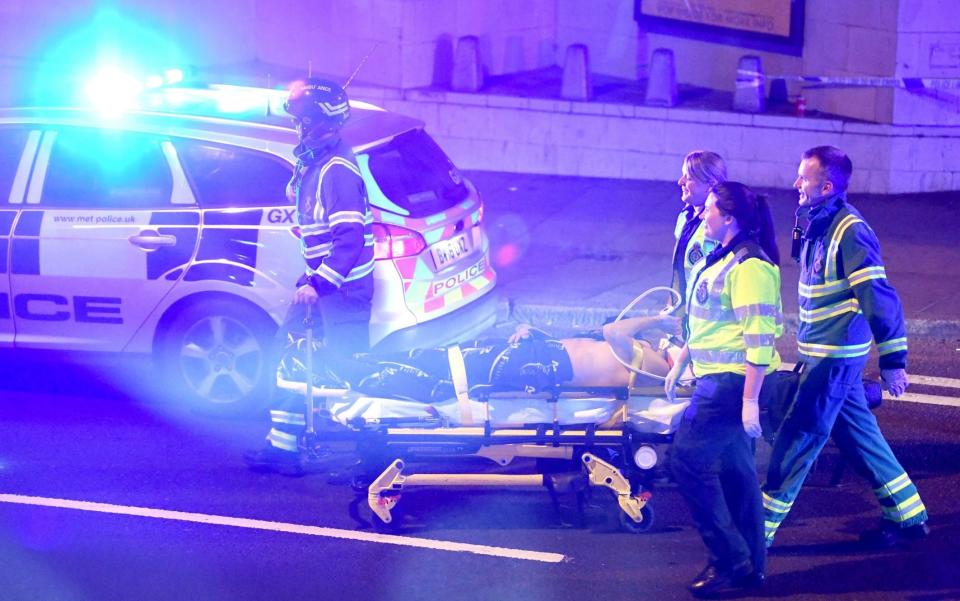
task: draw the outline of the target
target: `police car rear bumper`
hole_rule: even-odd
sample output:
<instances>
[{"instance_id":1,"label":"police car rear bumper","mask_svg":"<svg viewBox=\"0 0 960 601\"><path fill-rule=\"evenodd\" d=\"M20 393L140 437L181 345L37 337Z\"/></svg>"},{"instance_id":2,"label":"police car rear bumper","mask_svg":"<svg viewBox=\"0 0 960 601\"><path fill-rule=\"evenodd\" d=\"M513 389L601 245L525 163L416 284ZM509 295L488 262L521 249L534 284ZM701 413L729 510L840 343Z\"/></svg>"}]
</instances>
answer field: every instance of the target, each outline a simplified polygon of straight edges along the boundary
<instances>
[{"instance_id":1,"label":"police car rear bumper","mask_svg":"<svg viewBox=\"0 0 960 601\"><path fill-rule=\"evenodd\" d=\"M393 332L374 346L377 352L389 352L420 348L428 348L450 345L456 343L475 339L495 324L499 299L495 291L490 291L480 298L457 310L435 319Z\"/></svg>"}]
</instances>

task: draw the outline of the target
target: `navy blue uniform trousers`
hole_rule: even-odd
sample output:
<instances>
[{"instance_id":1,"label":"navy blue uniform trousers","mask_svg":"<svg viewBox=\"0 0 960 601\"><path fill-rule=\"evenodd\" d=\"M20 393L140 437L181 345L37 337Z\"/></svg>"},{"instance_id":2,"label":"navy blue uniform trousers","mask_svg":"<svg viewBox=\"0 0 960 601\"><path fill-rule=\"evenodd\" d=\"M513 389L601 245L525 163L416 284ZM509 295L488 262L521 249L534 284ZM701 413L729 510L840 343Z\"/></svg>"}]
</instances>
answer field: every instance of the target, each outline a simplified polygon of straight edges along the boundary
<instances>
[{"instance_id":1,"label":"navy blue uniform trousers","mask_svg":"<svg viewBox=\"0 0 960 601\"><path fill-rule=\"evenodd\" d=\"M916 488L886 441L866 400L862 379L865 358L850 359L825 359L806 361L799 381L797 395L775 439L763 495L766 512L766 537L768 546L772 543L778 529L791 509L812 466L831 434L842 454L859 474L868 480L882 509L883 517L901 527L911 526L927 520L927 513Z\"/></svg>"},{"instance_id":2,"label":"navy blue uniform trousers","mask_svg":"<svg viewBox=\"0 0 960 601\"><path fill-rule=\"evenodd\" d=\"M672 467L679 489L689 508L697 528L709 551L710 563L722 571L741 570L749 563L756 572L764 572L766 553L763 534L763 508L754 455L754 445L743 429L741 415L744 376L730 373L704 375L697 380L691 403L675 435L672 453Z\"/></svg>"},{"instance_id":3,"label":"navy blue uniform trousers","mask_svg":"<svg viewBox=\"0 0 960 601\"><path fill-rule=\"evenodd\" d=\"M334 293L320 297L311 314L314 340L324 342L324 356L327 361L335 361L337 356L345 357L370 350L369 327L373 290L373 278L372 275L346 283ZM297 394L285 393L274 387L271 399L271 420L273 426L267 437L269 445L287 451L297 451L300 437L306 426L306 409L304 396ZM277 342L280 352L286 345L291 335L296 337L306 332L305 319L307 315L306 305L292 305L277 333Z\"/></svg>"}]
</instances>

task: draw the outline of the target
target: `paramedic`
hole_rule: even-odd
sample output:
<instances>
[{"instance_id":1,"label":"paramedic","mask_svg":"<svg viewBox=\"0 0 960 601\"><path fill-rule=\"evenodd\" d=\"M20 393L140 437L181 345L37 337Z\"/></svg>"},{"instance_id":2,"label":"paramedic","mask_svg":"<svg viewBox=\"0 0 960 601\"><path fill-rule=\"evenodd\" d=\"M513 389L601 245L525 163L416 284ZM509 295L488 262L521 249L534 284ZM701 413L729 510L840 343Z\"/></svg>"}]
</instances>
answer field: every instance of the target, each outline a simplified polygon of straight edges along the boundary
<instances>
[{"instance_id":1,"label":"paramedic","mask_svg":"<svg viewBox=\"0 0 960 601\"><path fill-rule=\"evenodd\" d=\"M775 371L781 362L773 342L782 332L779 260L768 201L737 182L724 182L712 187L701 216L706 236L718 243L694 276L687 305L690 336L664 383L668 397L674 398L677 381L690 361L697 379L690 405L675 435L672 464L678 487L686 501L709 554L708 565L688 586L693 596L704 597L762 586L765 567L761 495L756 471L753 442L761 433L758 402L762 391L766 396L771 386L762 387L766 375Z\"/></svg>"},{"instance_id":2,"label":"paramedic","mask_svg":"<svg viewBox=\"0 0 960 601\"><path fill-rule=\"evenodd\" d=\"M300 141L294 152L298 162L286 192L296 205L301 252L305 267L286 318L279 331L284 343L290 334L303 329L308 306L312 309L315 329L329 356L349 356L369 349L369 325L373 292L373 249L372 218L363 181L353 153L340 133L350 114L349 102L344 89L332 81L310 78L293 84L283 109L294 118ZM303 472L302 434L305 428L303 397L294 395L270 412L274 426L268 434L266 448L246 454L245 459L251 468L297 475Z\"/></svg>"},{"instance_id":3,"label":"paramedic","mask_svg":"<svg viewBox=\"0 0 960 601\"><path fill-rule=\"evenodd\" d=\"M676 240L672 263L672 277L671 286L680 293L681 297L678 304L684 308L687 291L687 286L691 278L693 266L709 253L715 243L704 236L701 215L710 187L727 180L725 163L719 155L710 151L696 150L687 154L683 161L680 178L677 183L681 189L681 197L684 207L678 215L674 235Z\"/></svg>"},{"instance_id":4,"label":"paramedic","mask_svg":"<svg viewBox=\"0 0 960 601\"><path fill-rule=\"evenodd\" d=\"M872 341L876 340L883 386L898 398L909 384L906 370L907 344L902 306L894 289L887 280L876 235L856 209L846 202L846 190L852 171L852 161L838 148L823 146L808 149L802 156L794 186L799 192L798 217L806 215L807 225L793 255L800 262L798 349L802 367L797 396L775 438L764 493L766 540L768 547L790 509L812 465L831 433L843 456L869 481L884 513L879 527L862 533L862 542L876 546L892 546L902 539L923 538L927 533L927 513L916 488L893 454L865 400L862 375Z\"/></svg>"}]
</instances>

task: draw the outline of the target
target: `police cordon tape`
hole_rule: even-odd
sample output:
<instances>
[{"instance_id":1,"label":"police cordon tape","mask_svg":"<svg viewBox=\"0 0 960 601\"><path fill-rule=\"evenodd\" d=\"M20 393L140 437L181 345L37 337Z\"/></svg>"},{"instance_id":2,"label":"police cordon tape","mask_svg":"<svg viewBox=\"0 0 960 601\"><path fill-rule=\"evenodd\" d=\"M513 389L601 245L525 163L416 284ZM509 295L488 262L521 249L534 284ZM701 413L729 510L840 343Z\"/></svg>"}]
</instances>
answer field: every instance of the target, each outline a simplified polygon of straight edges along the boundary
<instances>
[{"instance_id":1,"label":"police cordon tape","mask_svg":"<svg viewBox=\"0 0 960 601\"><path fill-rule=\"evenodd\" d=\"M909 90L932 89L960 89L960 78L863 77L811 76L787 75L767 75L754 71L739 70L736 83L738 87L757 87L762 80L776 80L793 81L808 84L815 84L810 87L865 87L896 88Z\"/></svg>"}]
</instances>

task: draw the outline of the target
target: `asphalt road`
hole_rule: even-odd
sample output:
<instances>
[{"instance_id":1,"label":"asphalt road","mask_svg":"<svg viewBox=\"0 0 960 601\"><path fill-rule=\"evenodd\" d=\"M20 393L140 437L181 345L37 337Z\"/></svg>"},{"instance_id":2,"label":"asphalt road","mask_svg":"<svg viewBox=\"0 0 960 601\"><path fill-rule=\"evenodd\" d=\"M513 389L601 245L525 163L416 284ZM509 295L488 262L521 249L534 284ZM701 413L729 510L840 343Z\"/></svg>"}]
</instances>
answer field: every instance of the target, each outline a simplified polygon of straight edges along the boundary
<instances>
[{"instance_id":1,"label":"asphalt road","mask_svg":"<svg viewBox=\"0 0 960 601\"><path fill-rule=\"evenodd\" d=\"M125 382L89 368L5 361L0 368L3 383L0 421L0 597L6 600L209 599L410 599L455 597L461 599L686 599L685 584L702 566L705 552L673 485L662 481L652 501L656 521L651 532L639 535L619 530L615 500L604 490L594 490L581 520L572 494L561 495L558 512L545 491L448 490L418 489L403 494L403 542L440 547L439 541L495 547L488 556L471 547L446 549L394 544L393 539L353 540L372 533L362 502L352 518L353 489L319 474L297 479L249 472L240 459L243 449L258 445L267 425L262 420L216 420L195 415L163 400L162 388L153 400L132 400L149 374ZM960 447L956 408L889 401L879 411L880 422L899 457L914 478L931 513L933 532L928 541L888 551L863 550L857 543L857 532L874 524L878 510L864 482L847 470L836 487L828 485L837 463L835 450L826 450L773 550L765 596L805 599L960 599L956 557L960 549L960 515L954 502L960 487ZM518 552L547 553L547 560L511 558ZM80 508L68 507L64 500L105 504ZM416 469L466 468L458 463ZM764 443L758 451L762 468L768 449ZM351 458L345 453L337 457L344 466Z\"/></svg>"}]
</instances>

